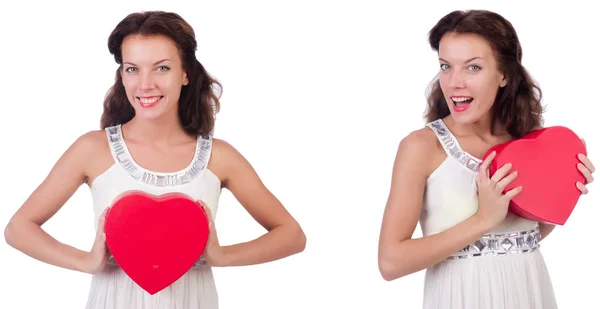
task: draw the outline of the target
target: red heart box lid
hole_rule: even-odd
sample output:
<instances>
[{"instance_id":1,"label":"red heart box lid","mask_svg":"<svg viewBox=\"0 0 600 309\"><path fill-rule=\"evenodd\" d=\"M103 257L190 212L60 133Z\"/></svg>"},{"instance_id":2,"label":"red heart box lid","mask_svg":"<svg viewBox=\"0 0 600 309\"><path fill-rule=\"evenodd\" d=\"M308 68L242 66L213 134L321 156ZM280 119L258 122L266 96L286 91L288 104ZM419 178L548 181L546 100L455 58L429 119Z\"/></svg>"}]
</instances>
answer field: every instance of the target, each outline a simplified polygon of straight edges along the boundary
<instances>
[{"instance_id":1,"label":"red heart box lid","mask_svg":"<svg viewBox=\"0 0 600 309\"><path fill-rule=\"evenodd\" d=\"M107 214L105 224L106 243L115 261L131 279L150 294L154 294L170 285L186 273L198 260L201 256L207 243L209 230L207 217L200 205L187 195L180 193L170 193L158 196L139 191L127 191L116 198Z\"/></svg>"},{"instance_id":2,"label":"red heart box lid","mask_svg":"<svg viewBox=\"0 0 600 309\"><path fill-rule=\"evenodd\" d=\"M533 131L519 139L514 140L490 148L484 156L484 160L491 152L496 151L496 155L490 167L490 175L492 175L506 163L512 163L512 170L518 171L518 177L504 189L504 193L518 186L523 186L523 190L510 202L509 211L524 218L539 222L560 225L564 225L571 214L581 194L576 185L577 180L584 183L586 177L576 168L580 160L576 157L580 153L586 154L585 146L579 137L568 128L560 126L553 126Z\"/></svg>"}]
</instances>

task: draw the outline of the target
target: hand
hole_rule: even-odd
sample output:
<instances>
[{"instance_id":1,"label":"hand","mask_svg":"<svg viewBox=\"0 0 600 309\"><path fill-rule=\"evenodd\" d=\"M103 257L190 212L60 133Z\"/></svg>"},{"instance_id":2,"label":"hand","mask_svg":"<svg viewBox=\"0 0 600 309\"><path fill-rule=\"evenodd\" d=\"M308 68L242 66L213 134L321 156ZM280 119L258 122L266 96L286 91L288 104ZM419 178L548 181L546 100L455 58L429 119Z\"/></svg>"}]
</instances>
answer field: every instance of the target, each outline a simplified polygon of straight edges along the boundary
<instances>
[{"instance_id":1,"label":"hand","mask_svg":"<svg viewBox=\"0 0 600 309\"><path fill-rule=\"evenodd\" d=\"M578 154L578 159L582 162L577 164L577 167L585 177L586 183L584 184L580 182L575 183L577 187L583 194L587 194L588 192L586 185L595 181L592 175L595 171L595 168L591 161L587 157L586 155L582 154ZM585 142L582 138L583 145L586 146Z\"/></svg>"},{"instance_id":2,"label":"hand","mask_svg":"<svg viewBox=\"0 0 600 309\"><path fill-rule=\"evenodd\" d=\"M496 155L496 152L492 152L481 164L479 170L476 180L478 192L478 197L479 207L476 216L482 220L490 230L499 225L505 218L507 214L510 200L522 191L522 186L516 187L504 194L503 192L508 184L512 182L517 177L517 171L514 171L505 177L505 176L512 166L509 162L496 171L492 177L489 176L489 167L493 159Z\"/></svg>"},{"instance_id":3,"label":"hand","mask_svg":"<svg viewBox=\"0 0 600 309\"><path fill-rule=\"evenodd\" d=\"M224 249L220 246L215 227L211 211L209 207L202 201L198 199L197 203L201 206L205 213L207 217L209 224L209 235L207 243L205 247L203 255L208 265L213 266L225 266L224 259Z\"/></svg>"},{"instance_id":4,"label":"hand","mask_svg":"<svg viewBox=\"0 0 600 309\"><path fill-rule=\"evenodd\" d=\"M106 218L109 208L107 207L103 212L98 220L98 224L97 231L94 243L90 252L86 254L83 267L83 271L91 274L95 274L102 271L109 257L108 253L108 249L106 245L106 236L104 232L104 227Z\"/></svg>"}]
</instances>

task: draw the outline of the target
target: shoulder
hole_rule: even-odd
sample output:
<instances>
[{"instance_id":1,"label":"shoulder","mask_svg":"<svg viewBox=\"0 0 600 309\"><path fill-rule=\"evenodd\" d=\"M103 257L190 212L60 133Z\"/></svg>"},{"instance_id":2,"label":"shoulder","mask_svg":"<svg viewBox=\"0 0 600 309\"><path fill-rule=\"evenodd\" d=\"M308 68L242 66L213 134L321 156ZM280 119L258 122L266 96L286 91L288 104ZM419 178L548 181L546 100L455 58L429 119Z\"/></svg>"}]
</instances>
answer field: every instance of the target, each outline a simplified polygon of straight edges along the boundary
<instances>
[{"instance_id":1,"label":"shoulder","mask_svg":"<svg viewBox=\"0 0 600 309\"><path fill-rule=\"evenodd\" d=\"M211 160L224 161L228 161L233 159L241 155L237 149L232 145L228 142L222 139L212 138L212 144L211 148L212 156Z\"/></svg>"},{"instance_id":2,"label":"shoulder","mask_svg":"<svg viewBox=\"0 0 600 309\"><path fill-rule=\"evenodd\" d=\"M104 132L104 130L97 130L87 132L77 137L75 140L61 156L53 169L72 175L80 175L81 177L88 178L90 174L91 166L97 165L99 159L107 160L111 159L110 151L108 148L108 141Z\"/></svg>"},{"instance_id":3,"label":"shoulder","mask_svg":"<svg viewBox=\"0 0 600 309\"><path fill-rule=\"evenodd\" d=\"M401 140L398 146L398 152L411 157L419 157L428 156L435 152L438 148L439 143L437 138L435 134L431 129L427 127L422 128L417 130L412 131Z\"/></svg>"},{"instance_id":4,"label":"shoulder","mask_svg":"<svg viewBox=\"0 0 600 309\"><path fill-rule=\"evenodd\" d=\"M241 153L232 145L228 142L224 140L216 138L211 138L212 141L211 152L208 168L217 175L217 176L224 184L233 173L241 168L248 168L250 165Z\"/></svg>"},{"instance_id":5,"label":"shoulder","mask_svg":"<svg viewBox=\"0 0 600 309\"><path fill-rule=\"evenodd\" d=\"M413 175L423 179L427 178L444 159L445 155L441 145L432 129L428 127L425 127L411 132L402 139L399 143L394 164L394 173L403 173L407 172Z\"/></svg>"},{"instance_id":6,"label":"shoulder","mask_svg":"<svg viewBox=\"0 0 600 309\"><path fill-rule=\"evenodd\" d=\"M86 157L92 155L96 153L101 149L106 148L108 144L108 141L104 130L92 130L94 131L89 131L81 135L75 140L67 151L73 155L81 156Z\"/></svg>"}]
</instances>

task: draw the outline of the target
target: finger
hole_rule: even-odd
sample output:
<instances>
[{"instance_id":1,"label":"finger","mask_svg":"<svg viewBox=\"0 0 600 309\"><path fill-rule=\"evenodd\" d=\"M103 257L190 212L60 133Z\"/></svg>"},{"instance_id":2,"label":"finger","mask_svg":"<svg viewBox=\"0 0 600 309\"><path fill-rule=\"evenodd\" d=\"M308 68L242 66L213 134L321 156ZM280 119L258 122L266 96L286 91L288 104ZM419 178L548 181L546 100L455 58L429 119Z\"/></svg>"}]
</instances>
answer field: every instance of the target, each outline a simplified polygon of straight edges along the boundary
<instances>
[{"instance_id":1,"label":"finger","mask_svg":"<svg viewBox=\"0 0 600 309\"><path fill-rule=\"evenodd\" d=\"M103 213L100 217L98 221L98 225L97 230L98 235L99 235L105 232L105 227L106 215Z\"/></svg>"},{"instance_id":2,"label":"finger","mask_svg":"<svg viewBox=\"0 0 600 309\"><path fill-rule=\"evenodd\" d=\"M210 207L204 203L203 204L202 209L203 209L206 215L208 220L209 220L209 223L212 222L213 219L212 214Z\"/></svg>"},{"instance_id":3,"label":"finger","mask_svg":"<svg viewBox=\"0 0 600 309\"><path fill-rule=\"evenodd\" d=\"M576 184L577 188L581 191L582 194L588 194L588 190L586 186L580 182L577 182Z\"/></svg>"},{"instance_id":4,"label":"finger","mask_svg":"<svg viewBox=\"0 0 600 309\"><path fill-rule=\"evenodd\" d=\"M508 200L506 201L510 201L511 200L521 192L522 192L523 187L522 186L518 186L508 191L503 197L504 198Z\"/></svg>"},{"instance_id":5,"label":"finger","mask_svg":"<svg viewBox=\"0 0 600 309\"><path fill-rule=\"evenodd\" d=\"M106 207L101 214L101 217L100 215L99 220L105 218L107 215L110 208L111 207Z\"/></svg>"},{"instance_id":6,"label":"finger","mask_svg":"<svg viewBox=\"0 0 600 309\"><path fill-rule=\"evenodd\" d=\"M491 163L495 157L496 156L496 152L494 150L489 156L485 158L485 159L481 164L479 168L479 172L483 174L487 174L487 170L488 170Z\"/></svg>"},{"instance_id":7,"label":"finger","mask_svg":"<svg viewBox=\"0 0 600 309\"><path fill-rule=\"evenodd\" d=\"M489 179L487 176L487 171L489 170L480 170L477 174L475 179L478 185L480 185L486 183L487 179L488 181Z\"/></svg>"},{"instance_id":8,"label":"finger","mask_svg":"<svg viewBox=\"0 0 600 309\"><path fill-rule=\"evenodd\" d=\"M591 173L593 173L595 172L595 168L593 164L589 159L588 157L583 154L579 154L578 157L579 159Z\"/></svg>"},{"instance_id":9,"label":"finger","mask_svg":"<svg viewBox=\"0 0 600 309\"><path fill-rule=\"evenodd\" d=\"M504 190L508 184L510 184L517 176L517 171L514 171L507 176L503 178L497 183L496 188L500 190L500 191L504 191Z\"/></svg>"},{"instance_id":10,"label":"finger","mask_svg":"<svg viewBox=\"0 0 600 309\"><path fill-rule=\"evenodd\" d=\"M491 179L493 181L492 182L496 183L503 179L510 170L512 168L512 164L510 163L508 163L504 165L499 169L495 172Z\"/></svg>"},{"instance_id":11,"label":"finger","mask_svg":"<svg viewBox=\"0 0 600 309\"><path fill-rule=\"evenodd\" d=\"M219 241L217 236L217 232L215 227L214 222L210 221L212 222L209 225L209 236L210 242L211 244L219 246Z\"/></svg>"},{"instance_id":12,"label":"finger","mask_svg":"<svg viewBox=\"0 0 600 309\"><path fill-rule=\"evenodd\" d=\"M108 214L110 207L106 207L101 214L99 218L99 221L103 219L105 219Z\"/></svg>"},{"instance_id":13,"label":"finger","mask_svg":"<svg viewBox=\"0 0 600 309\"><path fill-rule=\"evenodd\" d=\"M204 201L200 200L198 200L196 201L199 206L206 212L207 210L210 211L210 210Z\"/></svg>"},{"instance_id":14,"label":"finger","mask_svg":"<svg viewBox=\"0 0 600 309\"><path fill-rule=\"evenodd\" d=\"M586 184L588 184L594 181L594 178L591 173L589 169L584 166L584 165L580 163L579 162L577 166L579 170L582 174L583 174L586 180Z\"/></svg>"},{"instance_id":15,"label":"finger","mask_svg":"<svg viewBox=\"0 0 600 309\"><path fill-rule=\"evenodd\" d=\"M105 249L106 245L106 234L104 233L103 232L100 236L99 243L99 245L98 243L100 249Z\"/></svg>"},{"instance_id":16,"label":"finger","mask_svg":"<svg viewBox=\"0 0 600 309\"><path fill-rule=\"evenodd\" d=\"M96 238L92 247L92 252L102 252L108 250L106 244L106 237L105 233L100 233Z\"/></svg>"}]
</instances>

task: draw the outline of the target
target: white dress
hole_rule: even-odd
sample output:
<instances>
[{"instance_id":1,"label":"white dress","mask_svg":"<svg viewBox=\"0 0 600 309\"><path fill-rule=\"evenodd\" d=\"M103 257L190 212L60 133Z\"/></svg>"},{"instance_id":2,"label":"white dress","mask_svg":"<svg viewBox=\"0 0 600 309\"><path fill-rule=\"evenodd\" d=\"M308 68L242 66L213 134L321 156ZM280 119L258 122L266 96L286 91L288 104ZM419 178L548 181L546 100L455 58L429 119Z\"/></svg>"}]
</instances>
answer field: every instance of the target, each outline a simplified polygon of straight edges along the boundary
<instances>
[{"instance_id":1,"label":"white dress","mask_svg":"<svg viewBox=\"0 0 600 309\"><path fill-rule=\"evenodd\" d=\"M172 173L159 173L146 170L134 161L123 139L120 125L105 129L115 164L94 180L91 187L95 217L94 221L96 226L99 217L106 207L110 206L114 199L123 192L131 190L140 190L157 195L172 192L182 192L196 200L200 199L205 202L215 217L221 190L221 182L207 167L211 152L212 142L211 136L198 136L195 157L186 169ZM212 271L209 266L205 266L203 257L185 274L175 283L154 295L150 295L127 276L111 257L103 271L93 276L89 293L86 309L218 309L218 298Z\"/></svg>"},{"instance_id":2,"label":"white dress","mask_svg":"<svg viewBox=\"0 0 600 309\"><path fill-rule=\"evenodd\" d=\"M540 237L538 223L518 217L509 212L505 220L500 226L438 264L426 270L425 279L423 308L430 309L438 308L460 309L552 309L557 307L552 285L545 263L539 248ZM420 217L420 224L424 236L439 233L463 221L476 213L478 208L477 189L475 179L481 161L462 150L457 140L441 120L426 123L435 133L448 156L427 180L423 207Z\"/></svg>"}]
</instances>

